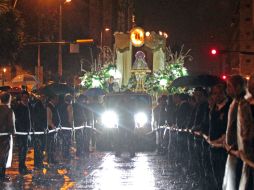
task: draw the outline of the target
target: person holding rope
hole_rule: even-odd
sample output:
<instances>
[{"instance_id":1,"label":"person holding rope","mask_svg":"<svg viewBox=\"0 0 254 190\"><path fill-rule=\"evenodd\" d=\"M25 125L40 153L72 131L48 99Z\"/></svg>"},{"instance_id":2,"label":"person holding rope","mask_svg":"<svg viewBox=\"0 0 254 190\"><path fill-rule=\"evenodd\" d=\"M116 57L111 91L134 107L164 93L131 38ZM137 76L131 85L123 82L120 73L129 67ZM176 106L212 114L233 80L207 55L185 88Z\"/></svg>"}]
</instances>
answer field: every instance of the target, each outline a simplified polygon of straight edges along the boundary
<instances>
[{"instance_id":1,"label":"person holding rope","mask_svg":"<svg viewBox=\"0 0 254 190\"><path fill-rule=\"evenodd\" d=\"M73 109L74 125L76 127L85 126L87 121L87 117L85 113L84 105L86 101L86 97L85 96L81 94L77 99L77 103L76 101L73 105ZM76 137L76 155L79 157L84 155L85 151L85 130L84 128L80 129L79 130Z\"/></svg>"},{"instance_id":2,"label":"person holding rope","mask_svg":"<svg viewBox=\"0 0 254 190\"><path fill-rule=\"evenodd\" d=\"M243 101L246 91L246 83L242 76L238 75L234 75L229 78L227 82L227 91L228 95L232 97L233 99L231 104L230 105L228 114L228 118L226 134L226 138L225 147L227 151L229 154L227 158L227 160L225 168L225 174L224 176L222 189L225 190L235 190L239 189L239 185L241 176L242 166L242 162L240 158L239 159L238 142L238 119L239 103Z\"/></svg>"},{"instance_id":3,"label":"person holding rope","mask_svg":"<svg viewBox=\"0 0 254 190\"><path fill-rule=\"evenodd\" d=\"M43 134L36 134L36 132L45 132L45 131L47 128L47 119L46 106L45 97L44 95L40 95L39 98L37 98L33 96L30 97L30 102L29 100L31 113L32 127L32 132L34 132L34 136L33 134L32 139L34 150L34 165L35 169L42 169L43 167L43 153L45 141L45 133Z\"/></svg>"},{"instance_id":4,"label":"person holding rope","mask_svg":"<svg viewBox=\"0 0 254 190\"><path fill-rule=\"evenodd\" d=\"M11 108L10 107L11 100L11 96L9 93L5 92L0 95L0 106L0 142L1 146L0 151L0 181L9 181L9 179L5 174L6 168L8 168L11 166L12 156L12 151L13 145L12 134L14 134L15 130L15 117L13 112Z\"/></svg>"},{"instance_id":5,"label":"person holding rope","mask_svg":"<svg viewBox=\"0 0 254 190\"><path fill-rule=\"evenodd\" d=\"M120 157L125 148L129 153L131 158L135 157L135 150L136 152L135 143L135 132L134 134L135 128L135 123L132 111L131 112L132 108L131 105L132 105L130 101L134 101L125 96L123 98L122 96L121 104L118 111L119 113L119 123L117 135L117 140L115 156L118 157Z\"/></svg>"},{"instance_id":6,"label":"person holding rope","mask_svg":"<svg viewBox=\"0 0 254 190\"><path fill-rule=\"evenodd\" d=\"M72 132L73 126L74 128L73 121L73 114L72 97L70 94L66 94L64 97L64 98L63 102L60 103L58 109L59 107L59 112L62 128L61 134L62 142L62 153L63 157L67 159L67 160L70 159L71 156L70 151L71 142Z\"/></svg>"},{"instance_id":7,"label":"person holding rope","mask_svg":"<svg viewBox=\"0 0 254 190\"><path fill-rule=\"evenodd\" d=\"M176 128L181 131L187 128L188 123L190 119L191 113L191 107L188 101L189 96L186 94L181 93L178 97L179 97L179 102L178 107L176 111ZM188 155L188 146L187 137L188 137L186 133L175 133L177 134L176 139L176 161L180 161L178 160L185 161L189 161L185 159Z\"/></svg>"},{"instance_id":8,"label":"person holding rope","mask_svg":"<svg viewBox=\"0 0 254 190\"><path fill-rule=\"evenodd\" d=\"M251 168L245 160L250 160L248 161L254 162L254 150L253 152L254 144L254 97L254 76L253 74L248 82L248 89L250 93L252 96L249 100L243 99L239 102L238 113L237 117L238 117L237 135L238 151L239 149L241 159L244 161L243 164L242 173L240 182L239 189L242 190L254 189L253 168Z\"/></svg>"},{"instance_id":9,"label":"person holding rope","mask_svg":"<svg viewBox=\"0 0 254 190\"><path fill-rule=\"evenodd\" d=\"M27 133L27 134L22 135L23 134L17 135L18 154L19 156L19 173L22 174L26 174L30 173L25 164L27 152L28 150L28 145L29 137L28 133L30 132L31 130L31 113L29 107L29 93L26 91L22 91L21 96L21 100L14 110L15 115L16 119L15 126L16 124L16 131L18 132L22 132Z\"/></svg>"},{"instance_id":10,"label":"person holding rope","mask_svg":"<svg viewBox=\"0 0 254 190\"><path fill-rule=\"evenodd\" d=\"M167 97L168 96L164 95L158 98L158 105L154 108L153 113L154 111L154 116L155 126L157 127L157 131L156 132L158 136L157 149L157 153L160 154L164 154L166 151L164 146L163 148L163 138L164 130L167 130L161 126L164 126L167 122Z\"/></svg>"},{"instance_id":11,"label":"person holding rope","mask_svg":"<svg viewBox=\"0 0 254 190\"><path fill-rule=\"evenodd\" d=\"M57 129L60 127L61 122L59 114L57 107L58 101L58 96L56 95L52 95L48 97L49 102L48 102L46 107L47 113L47 122L48 130L55 130L55 132L49 133L47 135L47 150L48 162L49 164L53 164L57 162L54 155L56 148Z\"/></svg>"},{"instance_id":12,"label":"person holding rope","mask_svg":"<svg viewBox=\"0 0 254 190\"><path fill-rule=\"evenodd\" d=\"M94 115L91 108L90 104L91 104L88 97L86 96L84 96L83 105L84 112L86 116L86 122L87 126L84 129L84 152L87 156L90 152L90 145L92 137L92 136L94 132L92 127L94 122L93 115Z\"/></svg>"},{"instance_id":13,"label":"person holding rope","mask_svg":"<svg viewBox=\"0 0 254 190\"><path fill-rule=\"evenodd\" d=\"M223 180L225 164L226 164L227 155L225 151L222 147L218 147L224 143L227 125L228 116L228 112L231 101L230 100L227 96L226 93L226 88L224 84L218 84L213 87L212 86L211 97L214 102L214 104L211 109L209 115L209 137L207 141L211 145L210 148L210 159L215 180L218 189L221 189Z\"/></svg>"},{"instance_id":14,"label":"person holding rope","mask_svg":"<svg viewBox=\"0 0 254 190\"><path fill-rule=\"evenodd\" d=\"M194 154L198 160L197 164L198 164L196 168L200 168L198 170L200 177L203 176L208 176L210 168L208 163L209 157L208 148L207 144L203 138L202 137L203 134L208 135L209 129L209 111L208 94L207 90L202 87L196 87L193 94L197 103L195 113L195 117L194 121L193 126L190 130L195 134L194 139Z\"/></svg>"}]
</instances>

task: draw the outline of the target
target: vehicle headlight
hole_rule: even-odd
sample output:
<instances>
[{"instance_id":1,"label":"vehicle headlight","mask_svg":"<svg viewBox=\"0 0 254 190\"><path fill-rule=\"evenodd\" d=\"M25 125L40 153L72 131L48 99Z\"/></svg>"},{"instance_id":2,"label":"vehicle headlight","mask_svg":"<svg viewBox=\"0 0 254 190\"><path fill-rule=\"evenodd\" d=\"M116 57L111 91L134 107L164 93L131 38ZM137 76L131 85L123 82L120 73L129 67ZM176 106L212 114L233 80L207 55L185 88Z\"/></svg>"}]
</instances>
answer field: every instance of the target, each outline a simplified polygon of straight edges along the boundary
<instances>
[{"instance_id":1,"label":"vehicle headlight","mask_svg":"<svg viewBox=\"0 0 254 190\"><path fill-rule=\"evenodd\" d=\"M118 119L117 114L113 111L107 111L103 113L102 116L101 121L102 119L102 123L105 127L109 128L113 128L117 127L118 123Z\"/></svg>"},{"instance_id":2,"label":"vehicle headlight","mask_svg":"<svg viewBox=\"0 0 254 190\"><path fill-rule=\"evenodd\" d=\"M138 112L140 113L135 114L134 118L135 120L135 124L136 122L137 127L142 127L147 123L148 119L147 115L143 112Z\"/></svg>"}]
</instances>

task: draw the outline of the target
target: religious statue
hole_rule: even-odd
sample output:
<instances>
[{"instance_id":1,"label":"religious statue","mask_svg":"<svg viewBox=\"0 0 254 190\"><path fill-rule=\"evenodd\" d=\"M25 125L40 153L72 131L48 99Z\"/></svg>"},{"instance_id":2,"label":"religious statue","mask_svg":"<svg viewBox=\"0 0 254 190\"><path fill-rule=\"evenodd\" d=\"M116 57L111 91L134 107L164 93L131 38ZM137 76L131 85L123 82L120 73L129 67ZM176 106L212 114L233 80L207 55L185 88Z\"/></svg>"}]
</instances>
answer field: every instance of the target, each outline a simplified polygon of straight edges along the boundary
<instances>
[{"instance_id":1,"label":"religious statue","mask_svg":"<svg viewBox=\"0 0 254 190\"><path fill-rule=\"evenodd\" d=\"M148 68L148 66L145 60L145 56L144 52L140 51L138 51L137 53L136 51L135 57L135 61L133 65L132 69L138 69L147 70Z\"/></svg>"}]
</instances>

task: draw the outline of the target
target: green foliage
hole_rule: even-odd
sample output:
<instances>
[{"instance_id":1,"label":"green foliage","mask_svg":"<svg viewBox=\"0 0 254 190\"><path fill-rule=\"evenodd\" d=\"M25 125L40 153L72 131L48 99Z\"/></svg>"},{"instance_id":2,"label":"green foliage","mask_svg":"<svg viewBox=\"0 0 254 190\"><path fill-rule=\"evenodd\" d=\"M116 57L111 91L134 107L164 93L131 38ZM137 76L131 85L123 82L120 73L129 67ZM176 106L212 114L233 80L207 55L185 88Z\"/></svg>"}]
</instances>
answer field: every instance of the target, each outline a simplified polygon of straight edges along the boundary
<instances>
[{"instance_id":1,"label":"green foliage","mask_svg":"<svg viewBox=\"0 0 254 190\"><path fill-rule=\"evenodd\" d=\"M181 64L168 64L170 65L166 65L166 66L164 69L160 70L159 71L147 76L145 82L145 87L148 93L152 94L157 93L171 92L176 90L177 89L172 89L170 86L173 81L174 80L179 77L188 75L187 74L187 71L185 67Z\"/></svg>"},{"instance_id":2,"label":"green foliage","mask_svg":"<svg viewBox=\"0 0 254 190\"><path fill-rule=\"evenodd\" d=\"M10 9L9 10L0 15L0 35L0 58L4 59L8 61L13 61L20 50L22 46L24 38L24 34L23 30L24 28L24 24L23 20L20 16L19 12L15 11L17 10Z\"/></svg>"},{"instance_id":3,"label":"green foliage","mask_svg":"<svg viewBox=\"0 0 254 190\"><path fill-rule=\"evenodd\" d=\"M169 93L181 92L184 89L174 88L171 87L171 83L177 78L188 75L186 68L184 67L184 63L185 59L189 59L190 61L194 58L190 55L189 56L190 49L186 52L184 52L184 45L182 45L180 49L179 47L178 50L172 50L170 47L166 48L165 53L166 57L165 62L165 68L162 69L147 76L145 82L145 87L148 93L152 94Z\"/></svg>"},{"instance_id":4,"label":"green foliage","mask_svg":"<svg viewBox=\"0 0 254 190\"><path fill-rule=\"evenodd\" d=\"M110 77L109 71L112 69L116 69L116 66L114 65L107 65L109 66L105 67L98 71L93 71L87 72L83 75L85 76L80 77L81 79L81 85L86 89L87 89L91 88L96 87L93 85L94 81L97 81L98 85L97 88L98 87L106 91L108 91L108 83L107 85L108 80Z\"/></svg>"}]
</instances>

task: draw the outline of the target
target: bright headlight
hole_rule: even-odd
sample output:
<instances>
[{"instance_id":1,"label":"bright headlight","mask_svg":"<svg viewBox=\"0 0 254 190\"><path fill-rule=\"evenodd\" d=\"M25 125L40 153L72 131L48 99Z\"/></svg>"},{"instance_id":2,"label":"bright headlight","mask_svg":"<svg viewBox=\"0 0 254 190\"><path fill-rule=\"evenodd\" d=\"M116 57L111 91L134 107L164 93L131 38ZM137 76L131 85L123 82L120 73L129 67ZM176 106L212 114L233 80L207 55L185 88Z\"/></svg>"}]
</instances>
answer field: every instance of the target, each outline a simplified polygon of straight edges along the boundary
<instances>
[{"instance_id":1,"label":"bright headlight","mask_svg":"<svg viewBox=\"0 0 254 190\"><path fill-rule=\"evenodd\" d=\"M118 118L116 113L113 111L107 111L103 113L102 116L102 123L105 127L110 128L118 127L117 126L118 122Z\"/></svg>"},{"instance_id":2,"label":"bright headlight","mask_svg":"<svg viewBox=\"0 0 254 190\"><path fill-rule=\"evenodd\" d=\"M146 114L142 112L138 112L140 113L135 114L134 119L135 119L135 123L136 123L138 127L142 127L147 123L148 119Z\"/></svg>"}]
</instances>

